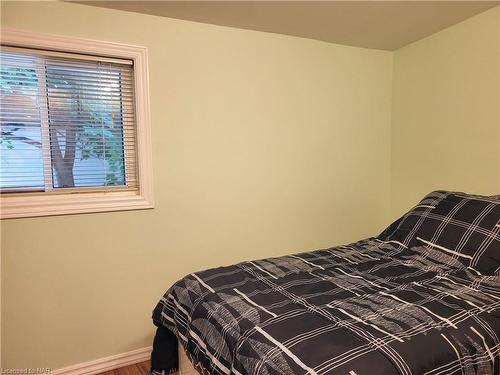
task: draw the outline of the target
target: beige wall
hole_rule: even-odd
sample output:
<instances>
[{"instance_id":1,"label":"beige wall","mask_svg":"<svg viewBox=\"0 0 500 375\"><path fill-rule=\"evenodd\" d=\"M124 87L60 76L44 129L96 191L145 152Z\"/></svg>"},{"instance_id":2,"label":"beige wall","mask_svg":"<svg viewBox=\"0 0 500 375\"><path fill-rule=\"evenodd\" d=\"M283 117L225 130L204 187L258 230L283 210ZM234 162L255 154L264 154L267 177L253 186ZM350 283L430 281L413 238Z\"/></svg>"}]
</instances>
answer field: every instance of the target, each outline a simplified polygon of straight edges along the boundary
<instances>
[{"instance_id":1,"label":"beige wall","mask_svg":"<svg viewBox=\"0 0 500 375\"><path fill-rule=\"evenodd\" d=\"M220 27L63 3L2 3L2 26L143 45L149 48L156 209L148 211L94 214L2 221L2 350L4 367L47 367L57 368L151 345L153 331L150 316L156 301L172 282L189 272L223 264L339 244L376 234L388 222L392 53L340 46L293 37Z\"/></svg>"},{"instance_id":2,"label":"beige wall","mask_svg":"<svg viewBox=\"0 0 500 375\"><path fill-rule=\"evenodd\" d=\"M500 8L499 6L422 40L418 41L395 52L394 62L393 93L391 196L392 216L398 216L428 192L435 189L444 189L489 194L500 194Z\"/></svg>"}]
</instances>

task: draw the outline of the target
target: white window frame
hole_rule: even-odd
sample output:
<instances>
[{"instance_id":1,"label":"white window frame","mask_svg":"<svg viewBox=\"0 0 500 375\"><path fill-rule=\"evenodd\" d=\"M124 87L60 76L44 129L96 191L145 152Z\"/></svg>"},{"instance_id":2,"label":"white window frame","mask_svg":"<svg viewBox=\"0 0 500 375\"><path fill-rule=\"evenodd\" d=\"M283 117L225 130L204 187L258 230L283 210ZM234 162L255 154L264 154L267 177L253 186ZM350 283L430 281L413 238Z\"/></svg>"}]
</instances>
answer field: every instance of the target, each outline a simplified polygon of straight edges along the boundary
<instances>
[{"instance_id":1,"label":"white window frame","mask_svg":"<svg viewBox=\"0 0 500 375\"><path fill-rule=\"evenodd\" d=\"M5 45L91 55L132 60L134 65L136 144L136 156L138 184L138 190L113 190L89 191L74 189L69 192L63 192L4 194L0 194L0 218L2 219L84 213L146 209L154 208L150 112L149 93L148 56L147 47L80 38L9 29L2 29L1 43Z\"/></svg>"}]
</instances>

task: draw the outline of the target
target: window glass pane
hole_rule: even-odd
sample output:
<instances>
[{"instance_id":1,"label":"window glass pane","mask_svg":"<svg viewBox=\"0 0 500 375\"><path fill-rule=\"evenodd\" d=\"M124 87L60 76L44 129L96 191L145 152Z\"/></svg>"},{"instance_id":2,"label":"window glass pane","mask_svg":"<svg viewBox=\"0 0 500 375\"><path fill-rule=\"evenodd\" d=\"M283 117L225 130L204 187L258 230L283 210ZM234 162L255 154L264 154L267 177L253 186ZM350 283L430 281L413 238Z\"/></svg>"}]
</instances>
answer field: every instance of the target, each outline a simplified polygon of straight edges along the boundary
<instances>
[{"instance_id":1,"label":"window glass pane","mask_svg":"<svg viewBox=\"0 0 500 375\"><path fill-rule=\"evenodd\" d=\"M42 150L42 142L39 95L36 58L13 53L3 52L0 57L0 127L1 131L0 146L0 190L5 191L18 188L28 188L43 189L44 185Z\"/></svg>"},{"instance_id":2,"label":"window glass pane","mask_svg":"<svg viewBox=\"0 0 500 375\"><path fill-rule=\"evenodd\" d=\"M48 190L63 188L123 186L137 188L136 167L133 68L130 64L77 59L24 52L1 50L0 55L0 125L1 129L0 146L0 192L23 189Z\"/></svg>"},{"instance_id":3,"label":"window glass pane","mask_svg":"<svg viewBox=\"0 0 500 375\"><path fill-rule=\"evenodd\" d=\"M60 62L47 62L46 73L49 114L49 122L54 188L117 186L126 186L124 156L125 142L123 128L122 97L122 81L120 68L108 64L98 63L79 63L78 67Z\"/></svg>"}]
</instances>

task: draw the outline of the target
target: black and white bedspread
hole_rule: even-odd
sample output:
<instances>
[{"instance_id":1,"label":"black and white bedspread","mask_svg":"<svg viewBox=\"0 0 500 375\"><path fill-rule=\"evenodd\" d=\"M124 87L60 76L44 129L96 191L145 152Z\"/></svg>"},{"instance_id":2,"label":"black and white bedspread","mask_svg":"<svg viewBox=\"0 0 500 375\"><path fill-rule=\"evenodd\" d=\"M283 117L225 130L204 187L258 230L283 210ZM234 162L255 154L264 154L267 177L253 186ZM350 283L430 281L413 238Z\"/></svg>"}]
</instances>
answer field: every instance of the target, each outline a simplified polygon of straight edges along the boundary
<instances>
[{"instance_id":1,"label":"black and white bedspread","mask_svg":"<svg viewBox=\"0 0 500 375\"><path fill-rule=\"evenodd\" d=\"M194 273L175 283L167 292L154 310L153 319L160 329L175 334L191 359L204 374L343 374L347 375L500 374L500 196L484 197L438 191L428 195L415 207L376 238L370 238L348 245L274 258L251 261ZM152 366L157 368L164 349L159 344L155 346ZM161 370L175 370L177 363L172 363Z\"/></svg>"}]
</instances>

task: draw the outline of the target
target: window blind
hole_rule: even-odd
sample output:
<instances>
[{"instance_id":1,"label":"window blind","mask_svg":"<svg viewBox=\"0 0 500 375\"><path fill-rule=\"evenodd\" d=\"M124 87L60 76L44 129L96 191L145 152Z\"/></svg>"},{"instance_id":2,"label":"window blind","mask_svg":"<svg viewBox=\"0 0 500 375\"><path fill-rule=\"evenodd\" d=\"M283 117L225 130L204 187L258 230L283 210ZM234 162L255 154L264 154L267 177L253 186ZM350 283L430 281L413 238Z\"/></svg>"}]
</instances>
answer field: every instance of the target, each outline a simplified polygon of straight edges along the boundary
<instances>
[{"instance_id":1,"label":"window blind","mask_svg":"<svg viewBox=\"0 0 500 375\"><path fill-rule=\"evenodd\" d=\"M0 127L1 131L0 146L1 159L0 172L0 189L1 193L30 191L41 192L56 192L61 189L137 189L136 142L134 103L134 70L131 61L76 55L47 51L2 47L0 54Z\"/></svg>"}]
</instances>

